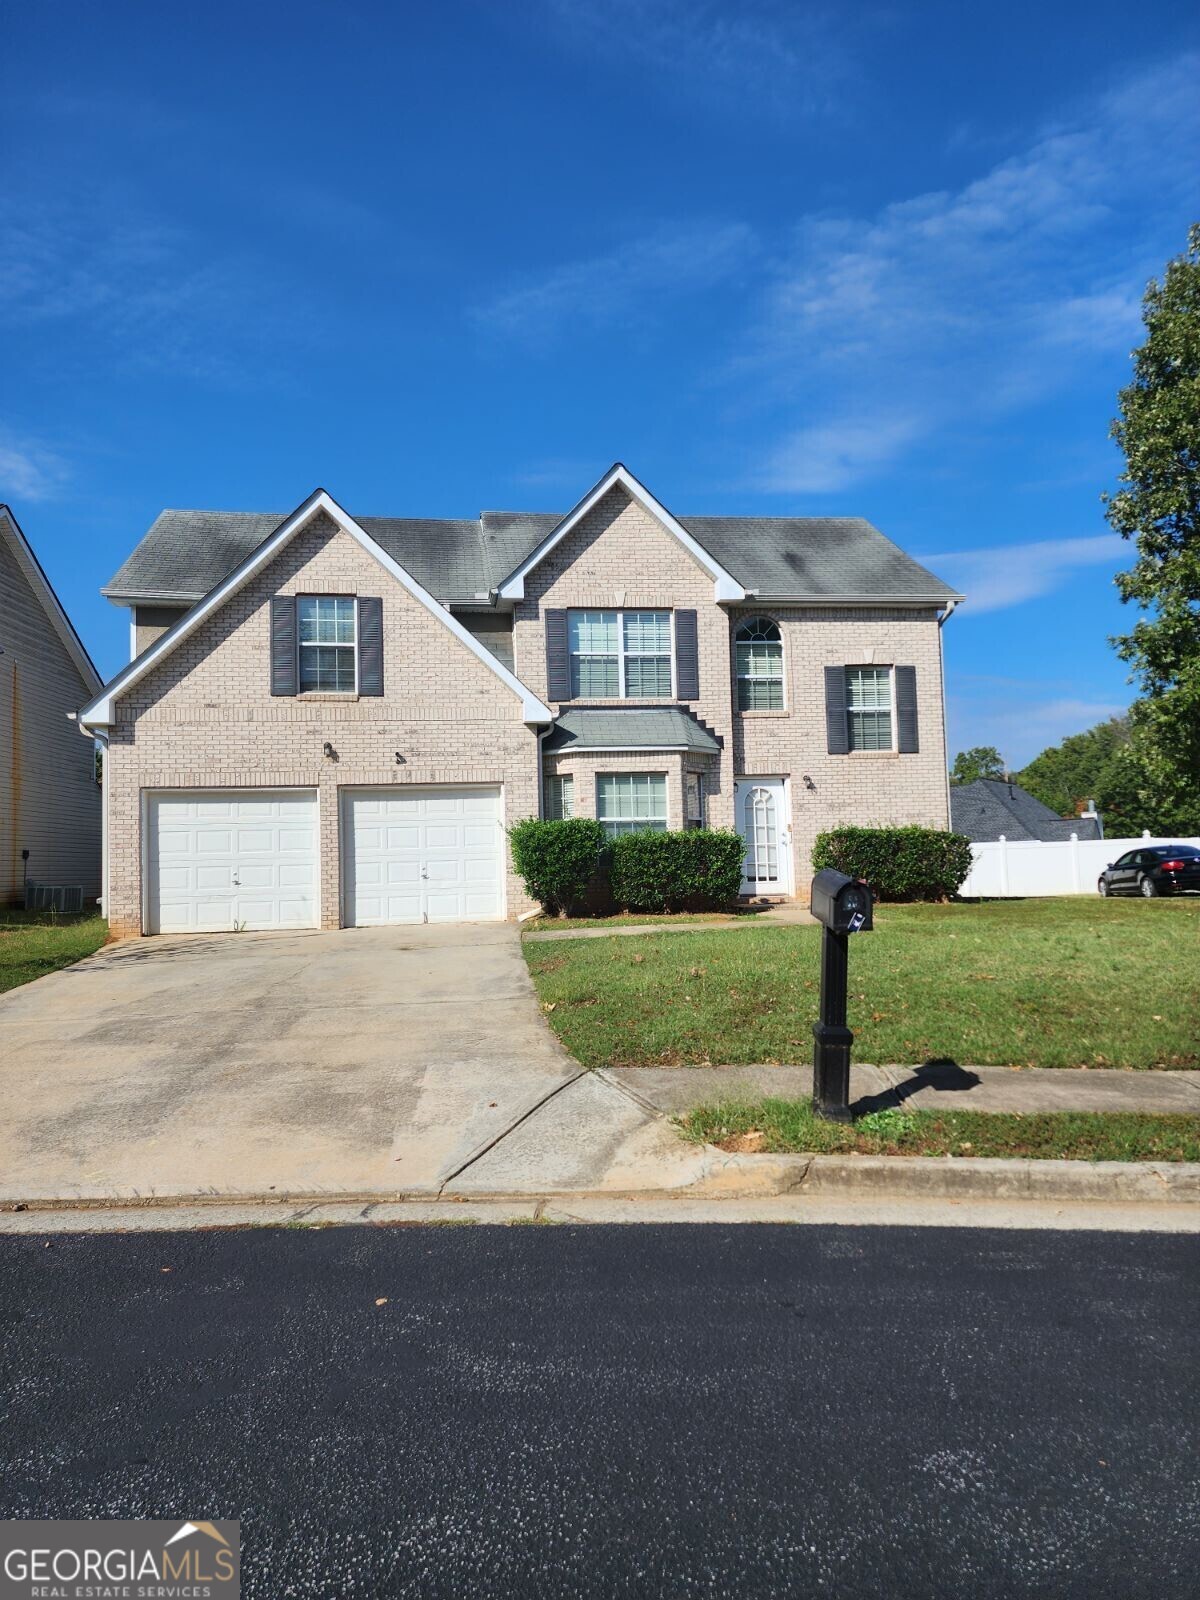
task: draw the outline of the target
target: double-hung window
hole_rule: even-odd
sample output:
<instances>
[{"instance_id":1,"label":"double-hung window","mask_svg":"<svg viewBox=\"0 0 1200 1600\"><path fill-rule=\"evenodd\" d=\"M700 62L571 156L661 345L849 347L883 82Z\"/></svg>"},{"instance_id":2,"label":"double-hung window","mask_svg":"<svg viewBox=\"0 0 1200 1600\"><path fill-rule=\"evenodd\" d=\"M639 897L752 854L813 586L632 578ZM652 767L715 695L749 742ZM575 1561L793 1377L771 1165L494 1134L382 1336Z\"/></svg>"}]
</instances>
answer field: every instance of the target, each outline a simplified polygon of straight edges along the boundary
<instances>
[{"instance_id":1,"label":"double-hung window","mask_svg":"<svg viewBox=\"0 0 1200 1600\"><path fill-rule=\"evenodd\" d=\"M667 830L667 813L666 774L600 774L597 778L597 815L609 839L627 833Z\"/></svg>"},{"instance_id":2,"label":"double-hung window","mask_svg":"<svg viewBox=\"0 0 1200 1600\"><path fill-rule=\"evenodd\" d=\"M888 751L894 750L892 672L890 667L863 666L846 668L846 698L849 750Z\"/></svg>"},{"instance_id":3,"label":"double-hung window","mask_svg":"<svg viewBox=\"0 0 1200 1600\"><path fill-rule=\"evenodd\" d=\"M574 780L572 774L547 774L544 783L544 819L549 820L569 820L574 814Z\"/></svg>"},{"instance_id":4,"label":"double-hung window","mask_svg":"<svg viewBox=\"0 0 1200 1600\"><path fill-rule=\"evenodd\" d=\"M300 596L297 601L298 645L298 686L300 692L323 691L338 693L355 693L357 686L357 645L356 602L353 596Z\"/></svg>"},{"instance_id":5,"label":"double-hung window","mask_svg":"<svg viewBox=\"0 0 1200 1600\"><path fill-rule=\"evenodd\" d=\"M783 646L778 623L766 618L752 618L740 624L735 632L735 650L738 710L784 710L783 665Z\"/></svg>"},{"instance_id":6,"label":"double-hung window","mask_svg":"<svg viewBox=\"0 0 1200 1600\"><path fill-rule=\"evenodd\" d=\"M571 690L573 698L640 699L670 698L673 690L671 656L672 640L670 611L571 610L568 615L568 643L571 673Z\"/></svg>"}]
</instances>

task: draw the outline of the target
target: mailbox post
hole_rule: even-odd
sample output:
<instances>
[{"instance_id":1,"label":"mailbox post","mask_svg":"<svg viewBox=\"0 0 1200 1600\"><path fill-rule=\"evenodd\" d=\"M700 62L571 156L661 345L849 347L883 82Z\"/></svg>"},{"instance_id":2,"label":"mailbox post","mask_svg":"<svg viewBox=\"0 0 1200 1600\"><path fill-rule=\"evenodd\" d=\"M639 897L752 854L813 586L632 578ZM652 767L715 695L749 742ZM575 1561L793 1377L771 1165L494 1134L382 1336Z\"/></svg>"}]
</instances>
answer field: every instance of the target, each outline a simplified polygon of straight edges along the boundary
<instances>
[{"instance_id":1,"label":"mailbox post","mask_svg":"<svg viewBox=\"0 0 1200 1600\"><path fill-rule=\"evenodd\" d=\"M847 1026L848 936L853 933L873 930L872 898L869 886L831 868L818 872L812 881L810 907L822 926L822 942L819 1020L813 1025L814 1051L813 1106L815 1115L838 1121L849 1121L850 1051L854 1036Z\"/></svg>"}]
</instances>

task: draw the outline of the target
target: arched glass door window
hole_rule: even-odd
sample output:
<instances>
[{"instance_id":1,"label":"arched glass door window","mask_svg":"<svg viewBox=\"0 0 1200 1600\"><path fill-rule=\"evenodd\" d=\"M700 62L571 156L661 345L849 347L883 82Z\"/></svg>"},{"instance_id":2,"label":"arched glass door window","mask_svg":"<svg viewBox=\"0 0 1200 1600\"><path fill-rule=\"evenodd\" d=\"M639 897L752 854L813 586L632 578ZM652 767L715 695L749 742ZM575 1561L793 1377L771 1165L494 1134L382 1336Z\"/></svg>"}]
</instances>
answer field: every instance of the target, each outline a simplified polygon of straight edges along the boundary
<instances>
[{"instance_id":1,"label":"arched glass door window","mask_svg":"<svg viewBox=\"0 0 1200 1600\"><path fill-rule=\"evenodd\" d=\"M765 787L754 786L746 791L743 804L743 835L746 846L744 872L746 881L763 885L778 884L779 877L777 811L775 797L772 791Z\"/></svg>"},{"instance_id":2,"label":"arched glass door window","mask_svg":"<svg viewBox=\"0 0 1200 1600\"><path fill-rule=\"evenodd\" d=\"M751 618L740 624L735 632L735 652L737 687L738 710L783 710L784 706L782 638L778 624L768 618Z\"/></svg>"}]
</instances>

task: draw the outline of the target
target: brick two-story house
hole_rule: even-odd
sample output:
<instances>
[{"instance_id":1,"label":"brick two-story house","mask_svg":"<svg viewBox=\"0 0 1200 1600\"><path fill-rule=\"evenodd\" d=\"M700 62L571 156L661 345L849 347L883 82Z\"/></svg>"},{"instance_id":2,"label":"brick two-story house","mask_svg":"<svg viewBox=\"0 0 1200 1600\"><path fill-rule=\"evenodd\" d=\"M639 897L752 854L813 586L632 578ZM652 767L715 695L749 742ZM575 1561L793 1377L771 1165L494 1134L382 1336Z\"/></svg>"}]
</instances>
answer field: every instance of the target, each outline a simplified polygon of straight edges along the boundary
<instances>
[{"instance_id":1,"label":"brick two-story house","mask_svg":"<svg viewBox=\"0 0 1200 1600\"><path fill-rule=\"evenodd\" d=\"M599 816L610 834L637 828L736 827L747 840L745 893L804 895L814 835L837 821L949 823L940 627L960 598L860 518L676 518L618 464L565 516L486 512L476 520L355 519L319 490L289 516L165 511L103 592L130 610L133 658L79 717L105 743L106 909L116 934L506 918L532 908L508 855L505 827L526 816Z\"/></svg>"}]
</instances>

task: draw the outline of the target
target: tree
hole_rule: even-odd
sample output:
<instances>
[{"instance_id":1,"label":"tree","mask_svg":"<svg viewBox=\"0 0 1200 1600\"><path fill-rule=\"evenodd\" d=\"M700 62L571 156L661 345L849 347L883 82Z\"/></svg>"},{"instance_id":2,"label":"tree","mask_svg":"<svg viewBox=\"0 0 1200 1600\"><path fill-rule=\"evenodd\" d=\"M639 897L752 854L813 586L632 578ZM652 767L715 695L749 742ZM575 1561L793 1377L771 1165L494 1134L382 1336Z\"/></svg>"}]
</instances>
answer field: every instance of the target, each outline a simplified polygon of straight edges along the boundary
<instances>
[{"instance_id":1,"label":"tree","mask_svg":"<svg viewBox=\"0 0 1200 1600\"><path fill-rule=\"evenodd\" d=\"M1101 800L1111 789L1115 773L1114 760L1129 746L1130 734L1128 718L1113 718L1086 731L1063 739L1059 745L1045 749L1015 777L1020 786L1061 816L1074 816L1080 803L1093 798L1102 812Z\"/></svg>"},{"instance_id":2,"label":"tree","mask_svg":"<svg viewBox=\"0 0 1200 1600\"><path fill-rule=\"evenodd\" d=\"M1112 641L1144 693L1131 712L1131 739L1123 775L1139 806L1167 831L1200 832L1200 223L1190 230L1187 252L1169 263L1161 282L1151 281L1143 300L1146 340L1133 354L1134 380L1119 394L1119 414L1110 431L1126 457L1119 490L1106 500L1110 526L1137 546L1135 564L1116 578L1122 600L1136 603L1144 613L1129 633Z\"/></svg>"},{"instance_id":3,"label":"tree","mask_svg":"<svg viewBox=\"0 0 1200 1600\"><path fill-rule=\"evenodd\" d=\"M951 783L957 785L970 783L980 779L1003 779L1005 775L1005 763L996 747L982 746L959 752L954 759L950 774Z\"/></svg>"}]
</instances>

